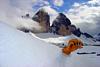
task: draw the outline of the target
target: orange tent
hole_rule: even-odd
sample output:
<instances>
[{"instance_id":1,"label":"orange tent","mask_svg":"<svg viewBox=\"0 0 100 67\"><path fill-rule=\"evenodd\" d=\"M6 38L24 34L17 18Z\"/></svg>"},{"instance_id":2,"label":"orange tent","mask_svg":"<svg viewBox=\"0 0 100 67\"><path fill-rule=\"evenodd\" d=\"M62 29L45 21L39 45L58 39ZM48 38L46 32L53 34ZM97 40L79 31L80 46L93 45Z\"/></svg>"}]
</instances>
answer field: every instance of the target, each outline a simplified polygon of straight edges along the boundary
<instances>
[{"instance_id":1,"label":"orange tent","mask_svg":"<svg viewBox=\"0 0 100 67\"><path fill-rule=\"evenodd\" d=\"M68 46L65 46L62 50L63 53L68 55L72 52L83 47L83 44L81 40L77 39L71 39L70 41L69 39Z\"/></svg>"}]
</instances>

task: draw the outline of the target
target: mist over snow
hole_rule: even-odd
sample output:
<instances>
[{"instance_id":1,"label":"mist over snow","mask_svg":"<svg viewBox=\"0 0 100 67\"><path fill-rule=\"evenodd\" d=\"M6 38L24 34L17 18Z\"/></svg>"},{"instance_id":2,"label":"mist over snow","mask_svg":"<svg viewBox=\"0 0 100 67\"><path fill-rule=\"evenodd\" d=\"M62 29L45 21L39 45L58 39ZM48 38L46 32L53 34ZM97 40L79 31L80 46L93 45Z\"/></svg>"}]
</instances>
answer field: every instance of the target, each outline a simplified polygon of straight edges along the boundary
<instances>
[{"instance_id":1,"label":"mist over snow","mask_svg":"<svg viewBox=\"0 0 100 67\"><path fill-rule=\"evenodd\" d=\"M21 28L19 27L24 27L30 29L37 28L39 31L40 27L39 24L31 19L34 14L40 9L41 9L41 6L47 13L48 11L48 13L50 16L51 21L50 19L51 25L52 23L52 22L56 17L58 13L57 11L51 8L47 2L48 1L44 1L40 0L39 1L33 0L1 0L0 5L0 13L1 17L0 15L0 21L4 21L3 22L8 24L14 27ZM30 18L23 18L21 17L26 15L27 14L31 15L30 16ZM36 8L38 4L39 5L41 5L37 8ZM43 6L45 7L42 7Z\"/></svg>"},{"instance_id":2,"label":"mist over snow","mask_svg":"<svg viewBox=\"0 0 100 67\"><path fill-rule=\"evenodd\" d=\"M10 25L15 27L22 26L22 25L28 27L32 27L29 25L34 25L31 23L35 23L31 20L27 19L22 19L21 16L23 16L28 13L31 15L32 15L35 13L31 10L34 10L32 8L32 4L36 1L34 0L35 1L29 0L1 0L0 3L0 13L1 17L0 15L0 21L2 21Z\"/></svg>"}]
</instances>

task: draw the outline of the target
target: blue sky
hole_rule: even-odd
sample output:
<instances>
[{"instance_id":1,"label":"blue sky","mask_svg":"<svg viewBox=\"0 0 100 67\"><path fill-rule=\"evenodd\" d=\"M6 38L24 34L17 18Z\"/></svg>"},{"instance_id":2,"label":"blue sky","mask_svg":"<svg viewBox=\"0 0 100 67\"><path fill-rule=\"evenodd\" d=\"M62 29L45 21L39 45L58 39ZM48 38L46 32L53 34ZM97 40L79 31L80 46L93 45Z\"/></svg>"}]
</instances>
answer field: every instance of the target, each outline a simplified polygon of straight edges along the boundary
<instances>
[{"instance_id":1,"label":"blue sky","mask_svg":"<svg viewBox=\"0 0 100 67\"><path fill-rule=\"evenodd\" d=\"M62 6L56 6L53 4L53 0L48 0L52 8L53 8L59 12L63 12L70 9L75 2L79 3L83 3L89 1L87 0L63 0L64 2Z\"/></svg>"},{"instance_id":2,"label":"blue sky","mask_svg":"<svg viewBox=\"0 0 100 67\"><path fill-rule=\"evenodd\" d=\"M34 8L37 9L43 6L44 6L48 5L47 3L44 3L44 1L48 2L49 4L50 7L51 5L51 8L55 9L57 12L63 12L70 9L74 3L83 3L88 1L90 0L41 0L37 1L35 4L34 2L33 8L34 10ZM63 1L63 4L59 6L55 5L54 2L54 1L58 1L60 4L60 1Z\"/></svg>"}]
</instances>

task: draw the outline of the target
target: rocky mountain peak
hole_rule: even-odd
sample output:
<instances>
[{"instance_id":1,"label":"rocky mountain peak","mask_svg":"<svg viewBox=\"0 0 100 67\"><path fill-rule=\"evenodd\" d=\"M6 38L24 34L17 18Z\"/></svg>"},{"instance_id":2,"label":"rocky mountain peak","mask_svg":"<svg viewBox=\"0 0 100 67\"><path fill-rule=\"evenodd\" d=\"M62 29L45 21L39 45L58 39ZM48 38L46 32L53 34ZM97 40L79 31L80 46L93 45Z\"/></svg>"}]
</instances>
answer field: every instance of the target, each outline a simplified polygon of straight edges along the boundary
<instances>
[{"instance_id":1,"label":"rocky mountain peak","mask_svg":"<svg viewBox=\"0 0 100 67\"><path fill-rule=\"evenodd\" d=\"M49 30L50 26L50 17L46 11L42 8L42 9L39 10L32 18L32 20L36 21L37 22L38 22L41 27L41 32L47 32Z\"/></svg>"},{"instance_id":2,"label":"rocky mountain peak","mask_svg":"<svg viewBox=\"0 0 100 67\"><path fill-rule=\"evenodd\" d=\"M59 14L53 22L52 26L51 27L51 28L54 34L55 33L61 35L65 35L63 36L67 35L70 35L71 33L68 28L69 25L71 25L71 21L62 13L59 13Z\"/></svg>"}]
</instances>

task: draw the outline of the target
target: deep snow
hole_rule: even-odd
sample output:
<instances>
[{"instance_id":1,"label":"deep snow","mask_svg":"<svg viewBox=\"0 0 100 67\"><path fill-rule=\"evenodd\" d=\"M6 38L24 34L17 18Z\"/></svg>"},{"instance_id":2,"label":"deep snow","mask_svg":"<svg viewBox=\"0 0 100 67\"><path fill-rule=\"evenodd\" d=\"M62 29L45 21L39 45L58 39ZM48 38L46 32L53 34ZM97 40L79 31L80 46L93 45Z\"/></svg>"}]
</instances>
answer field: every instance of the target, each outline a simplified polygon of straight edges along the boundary
<instances>
[{"instance_id":1,"label":"deep snow","mask_svg":"<svg viewBox=\"0 0 100 67\"><path fill-rule=\"evenodd\" d=\"M59 66L58 61L57 63L53 63L56 62L58 56L62 54L58 54L60 53L59 52L61 53L61 50L57 47L53 45L48 44L35 38L28 34L26 34L22 32L12 28L4 24L0 23L0 28L1 26L0 31L0 67L52 67L52 65L56 67Z\"/></svg>"},{"instance_id":2,"label":"deep snow","mask_svg":"<svg viewBox=\"0 0 100 67\"><path fill-rule=\"evenodd\" d=\"M86 46L83 48L72 53L71 55L67 56L63 54L62 55L61 48L58 47L54 45L47 43L44 41L40 39L38 39L38 38L27 33L22 32L13 28L8 25L1 22L0 23L0 67L100 67L100 57L98 56L95 55L97 54L91 55L78 55L77 52L90 52L94 51L98 53L100 53L100 47L94 46ZM67 39L67 36L66 37Z\"/></svg>"}]
</instances>

